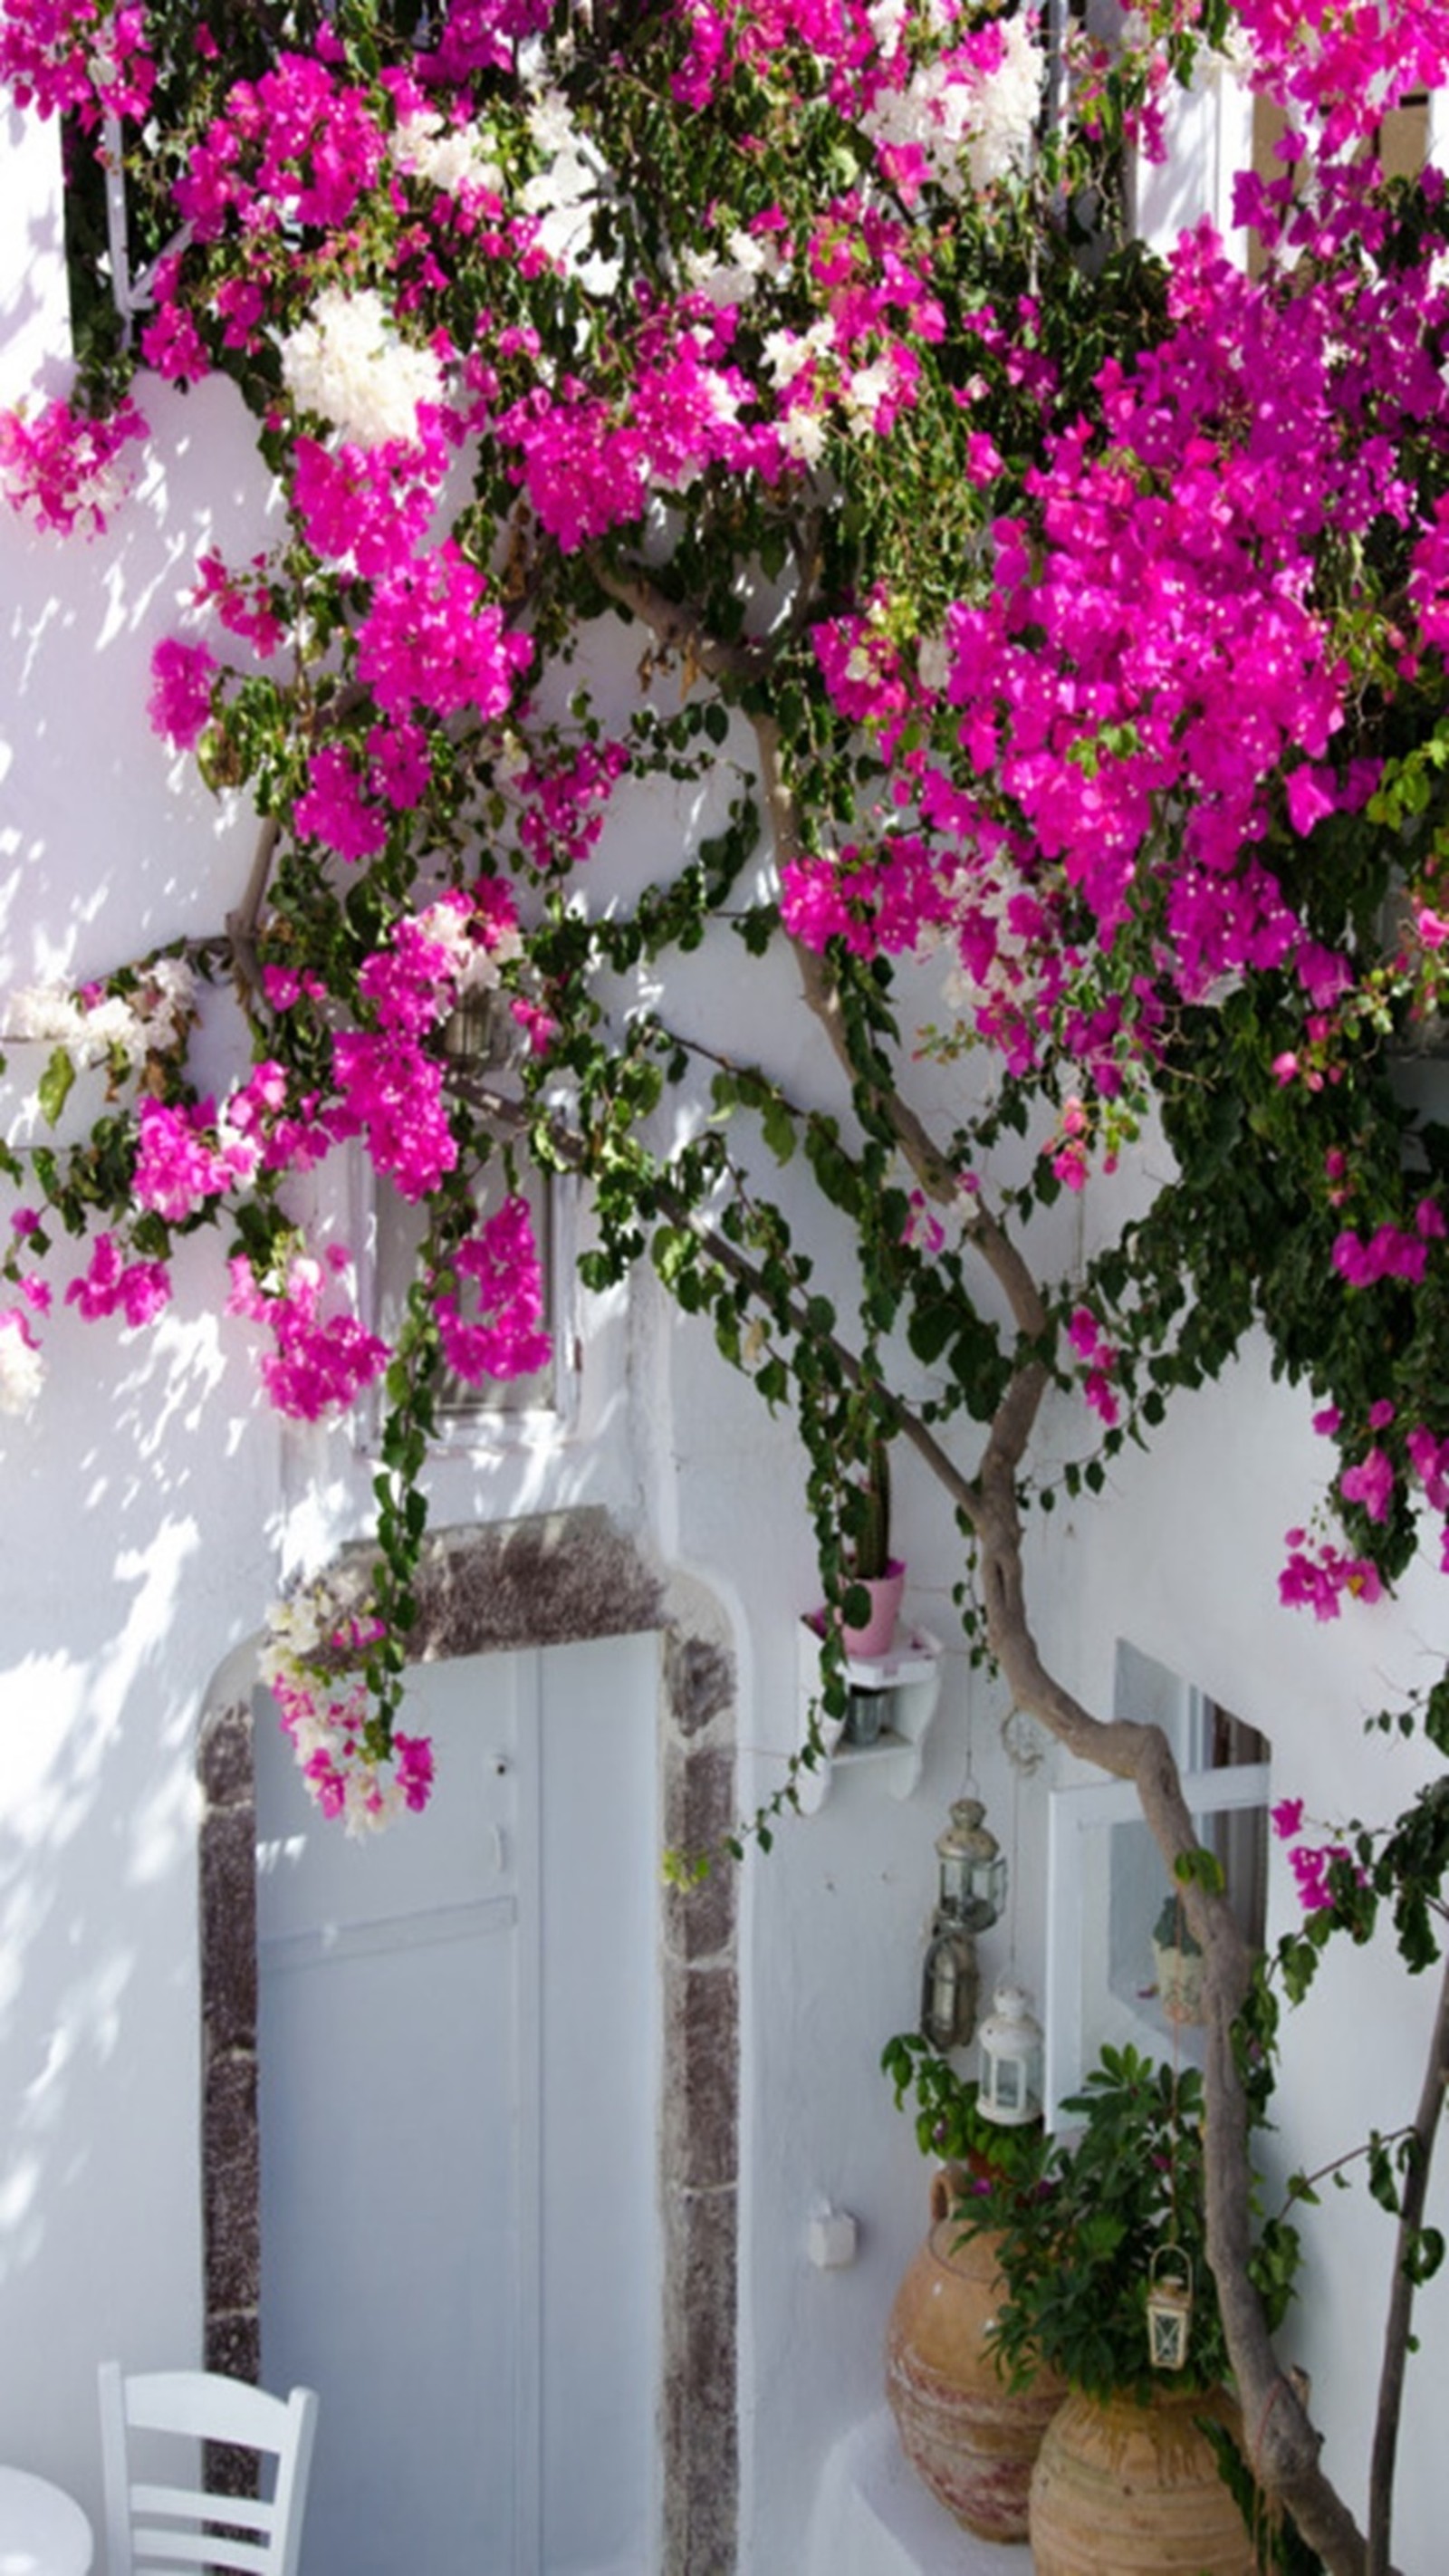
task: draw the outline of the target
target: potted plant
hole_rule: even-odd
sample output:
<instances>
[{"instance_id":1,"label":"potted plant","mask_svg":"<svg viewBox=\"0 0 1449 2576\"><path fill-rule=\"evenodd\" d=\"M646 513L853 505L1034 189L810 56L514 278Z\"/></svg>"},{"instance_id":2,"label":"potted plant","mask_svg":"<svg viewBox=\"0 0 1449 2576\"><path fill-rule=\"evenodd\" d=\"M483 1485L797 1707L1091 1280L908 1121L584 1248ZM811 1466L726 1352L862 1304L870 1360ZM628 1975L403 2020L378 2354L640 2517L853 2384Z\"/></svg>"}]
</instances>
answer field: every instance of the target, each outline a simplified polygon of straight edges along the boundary
<instances>
[{"instance_id":1,"label":"potted plant","mask_svg":"<svg viewBox=\"0 0 1449 2576\"><path fill-rule=\"evenodd\" d=\"M958 2222L969 2231L989 2230L1004 2287L994 2337L1002 2368L1016 2379L1045 2365L1059 2374L1071 2391L1046 2432L1031 2480L1029 2528L1037 2576L1251 2576L1258 2558L1242 2512L1220 2470L1214 2428L1233 2427L1233 2408L1224 2390L1226 2347L1205 2246L1201 2079L1195 2070L1156 2065L1130 2048L1105 2050L1080 2094L1062 2106L1081 2130L1052 2144L1041 2159L1038 2188L1029 2194L991 2182L959 2206ZM1147 2314L1166 2254L1173 2295L1189 2294L1175 2369L1154 2367ZM1276 2222L1265 2230L1259 2256L1272 2324L1287 2304L1296 2252L1291 2233Z\"/></svg>"},{"instance_id":2,"label":"potted plant","mask_svg":"<svg viewBox=\"0 0 1449 2576\"><path fill-rule=\"evenodd\" d=\"M1188 1926L1179 1895L1167 1894L1153 1928L1152 1943L1158 2001L1167 2020L1175 2026L1199 2025L1203 2017L1204 1962L1201 1947Z\"/></svg>"},{"instance_id":3,"label":"potted plant","mask_svg":"<svg viewBox=\"0 0 1449 2576\"><path fill-rule=\"evenodd\" d=\"M868 1662L890 1653L905 1586L905 1563L891 1555L890 1534L891 1486L888 1443L877 1435L870 1439L863 1476L849 1487L843 1507L846 1588L841 1609L842 1642L848 1657Z\"/></svg>"},{"instance_id":4,"label":"potted plant","mask_svg":"<svg viewBox=\"0 0 1449 2576\"><path fill-rule=\"evenodd\" d=\"M881 2057L899 2109L912 2100L917 2141L923 2154L938 2161L929 2192L930 2227L897 2291L886 2331L886 2391L905 2455L926 2486L966 2529L996 2542L1025 2540L1032 2469L1047 2426L1065 2394L1064 2384L1049 2372L1019 2371L1013 2385L997 2365L993 2328L1003 2289L992 2231L962 2224L962 2205L988 2192L999 2209L1038 2188L1047 2150L1040 2122L1010 2130L989 2122L979 2110L979 2093L917 2032L891 2039Z\"/></svg>"}]
</instances>

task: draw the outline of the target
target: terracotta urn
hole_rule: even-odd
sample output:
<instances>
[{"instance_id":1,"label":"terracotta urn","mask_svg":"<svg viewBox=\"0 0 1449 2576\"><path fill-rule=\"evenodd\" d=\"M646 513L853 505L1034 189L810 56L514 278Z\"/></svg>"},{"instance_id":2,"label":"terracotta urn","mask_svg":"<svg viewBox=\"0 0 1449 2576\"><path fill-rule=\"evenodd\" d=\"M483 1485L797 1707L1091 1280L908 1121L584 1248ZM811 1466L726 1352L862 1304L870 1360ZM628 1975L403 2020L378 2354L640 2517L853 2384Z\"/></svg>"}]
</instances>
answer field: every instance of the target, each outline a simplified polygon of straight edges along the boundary
<instances>
[{"instance_id":1,"label":"terracotta urn","mask_svg":"<svg viewBox=\"0 0 1449 2576\"><path fill-rule=\"evenodd\" d=\"M996 2238L989 2233L963 2239L950 2178L943 2171L932 2180L930 2231L903 2279L890 2315L886 2343L886 2389L905 2455L932 2494L967 2530L999 2543L1026 2539L1031 2472L1042 2437L1065 2392L1062 2381L1040 2372L1026 2390L1012 2391L996 2369L988 2333L1003 2289L996 2263Z\"/></svg>"},{"instance_id":2,"label":"terracotta urn","mask_svg":"<svg viewBox=\"0 0 1449 2576\"><path fill-rule=\"evenodd\" d=\"M1182 2391L1175 2386L1142 2403L1126 2396L1101 2400L1073 2391L1059 2408L1045 2435L1031 2480L1029 2530L1036 2576L1253 2576L1258 2560L1237 2504L1220 2474L1216 2454L1198 2422L1207 2417L1233 2428L1237 2417L1221 2391Z\"/></svg>"}]
</instances>

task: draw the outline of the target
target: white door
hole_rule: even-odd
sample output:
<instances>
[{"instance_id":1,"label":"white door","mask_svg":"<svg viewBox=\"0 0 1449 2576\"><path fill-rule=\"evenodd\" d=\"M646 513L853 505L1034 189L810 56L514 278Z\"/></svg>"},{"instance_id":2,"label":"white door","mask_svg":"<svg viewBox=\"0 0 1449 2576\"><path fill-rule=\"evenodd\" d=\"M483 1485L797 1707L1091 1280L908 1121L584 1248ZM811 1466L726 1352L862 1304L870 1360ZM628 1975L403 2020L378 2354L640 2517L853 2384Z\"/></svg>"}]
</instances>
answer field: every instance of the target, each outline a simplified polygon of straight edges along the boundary
<instances>
[{"instance_id":1,"label":"white door","mask_svg":"<svg viewBox=\"0 0 1449 2576\"><path fill-rule=\"evenodd\" d=\"M316 1816L265 1698L257 1725L263 2376L271 2387L310 2383L322 2396L303 2576L646 2576L654 2521L653 2440L658 2278L655 2207L657 1805L655 1785L656 1641L633 1638L418 1668L403 1723L433 1734L439 1776L430 1810L360 1844Z\"/></svg>"}]
</instances>

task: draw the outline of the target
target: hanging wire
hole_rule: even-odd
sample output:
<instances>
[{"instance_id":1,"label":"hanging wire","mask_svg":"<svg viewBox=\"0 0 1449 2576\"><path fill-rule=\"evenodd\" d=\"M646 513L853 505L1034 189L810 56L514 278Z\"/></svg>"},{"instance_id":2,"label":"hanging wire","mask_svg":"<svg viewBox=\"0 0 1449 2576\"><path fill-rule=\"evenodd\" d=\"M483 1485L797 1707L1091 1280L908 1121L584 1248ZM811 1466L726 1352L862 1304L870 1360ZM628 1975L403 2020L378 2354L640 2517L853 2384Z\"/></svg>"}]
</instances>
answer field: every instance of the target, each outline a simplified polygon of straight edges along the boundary
<instances>
[{"instance_id":1,"label":"hanging wire","mask_svg":"<svg viewBox=\"0 0 1449 2576\"><path fill-rule=\"evenodd\" d=\"M1011 1846L1008 1911L1008 1951L1007 1974L1014 1981L1016 1966L1016 1942L1019 1841L1019 1817L1021 1774L1014 1762L1011 1769Z\"/></svg>"},{"instance_id":2,"label":"hanging wire","mask_svg":"<svg viewBox=\"0 0 1449 2576\"><path fill-rule=\"evenodd\" d=\"M974 1771L973 1747L974 1733L973 1708L973 1695L968 1672L965 1700L965 1762L959 1794L961 1797L980 1794Z\"/></svg>"},{"instance_id":3,"label":"hanging wire","mask_svg":"<svg viewBox=\"0 0 1449 2576\"><path fill-rule=\"evenodd\" d=\"M1016 1969L1017 1892L1019 1877L1020 1801L1022 1778L1034 1775L1044 1758L1044 1748L1026 1713L1014 1704L1001 1723L1000 1735L1011 1772L1010 1873L1008 1883L1008 1978L1014 1980Z\"/></svg>"}]
</instances>

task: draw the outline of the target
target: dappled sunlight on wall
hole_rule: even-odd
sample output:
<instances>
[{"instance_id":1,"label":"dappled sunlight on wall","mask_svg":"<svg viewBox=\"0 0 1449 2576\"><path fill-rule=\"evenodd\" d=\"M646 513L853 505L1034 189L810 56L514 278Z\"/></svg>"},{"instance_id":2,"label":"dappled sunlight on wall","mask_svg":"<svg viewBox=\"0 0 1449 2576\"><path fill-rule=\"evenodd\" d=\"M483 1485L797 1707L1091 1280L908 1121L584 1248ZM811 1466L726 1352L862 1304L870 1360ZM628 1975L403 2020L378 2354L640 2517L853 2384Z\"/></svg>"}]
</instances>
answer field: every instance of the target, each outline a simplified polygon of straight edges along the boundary
<instances>
[{"instance_id":1,"label":"dappled sunlight on wall","mask_svg":"<svg viewBox=\"0 0 1449 2576\"><path fill-rule=\"evenodd\" d=\"M0 288L0 402L12 402L37 388L48 397L68 390L70 376L67 303L54 209L58 170L59 140L57 130L21 113L7 102L0 110L0 219L8 255Z\"/></svg>"},{"instance_id":2,"label":"dappled sunlight on wall","mask_svg":"<svg viewBox=\"0 0 1449 2576\"><path fill-rule=\"evenodd\" d=\"M150 2361L185 2357L198 2329L199 2203L194 2134L175 2106L197 2098L195 1722L206 1680L237 1619L230 1599L264 1600L269 1579L268 1444L244 1410L250 1390L240 1377L229 1408L216 1336L171 1319L156 1341L130 1340L65 1316L57 1334L89 1336L49 1412L3 1425L10 1494L0 1579L5 1658L0 1680L0 2024L8 2109L0 2155L0 2280L8 2314L3 2402L9 2453L77 2485L76 2461L91 2458L95 2363L105 2349ZM210 1394L214 1434L196 1436Z\"/></svg>"},{"instance_id":3,"label":"dappled sunlight on wall","mask_svg":"<svg viewBox=\"0 0 1449 2576\"><path fill-rule=\"evenodd\" d=\"M0 828L0 991L56 976L98 974L149 946L220 931L256 827L238 799L215 801L150 732L146 719L151 653L158 639L181 624L199 553L214 545L243 556L268 542L276 507L245 436L245 416L231 388L207 382L186 396L149 384L144 405L153 433L143 478L104 534L68 542L28 528L8 512L0 529L0 762L5 763L6 813ZM63 925L65 948L47 946Z\"/></svg>"}]
</instances>

